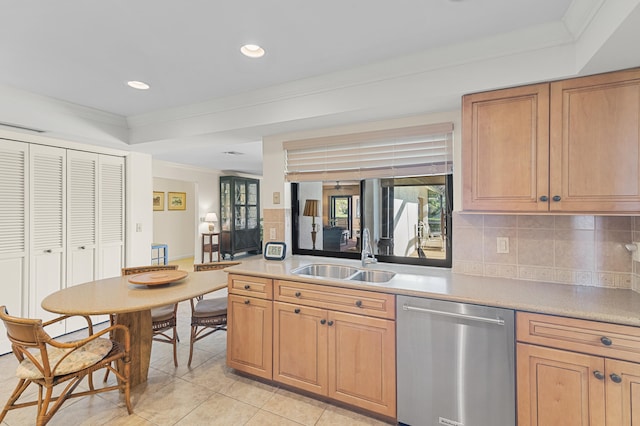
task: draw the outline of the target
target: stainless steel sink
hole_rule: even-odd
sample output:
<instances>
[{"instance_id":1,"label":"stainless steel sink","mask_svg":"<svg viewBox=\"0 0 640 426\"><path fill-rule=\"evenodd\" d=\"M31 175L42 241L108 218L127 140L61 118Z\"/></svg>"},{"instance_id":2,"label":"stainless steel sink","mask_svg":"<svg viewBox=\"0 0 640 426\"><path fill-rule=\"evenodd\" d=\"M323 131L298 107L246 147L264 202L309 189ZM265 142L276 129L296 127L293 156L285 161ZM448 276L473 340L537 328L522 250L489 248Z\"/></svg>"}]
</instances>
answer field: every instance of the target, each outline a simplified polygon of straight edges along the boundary
<instances>
[{"instance_id":1,"label":"stainless steel sink","mask_svg":"<svg viewBox=\"0 0 640 426\"><path fill-rule=\"evenodd\" d=\"M294 274L334 279L342 279L354 281L369 282L374 282L378 283L390 281L395 275L395 273L385 271L360 269L348 266L328 264L309 264L290 271Z\"/></svg>"},{"instance_id":2,"label":"stainless steel sink","mask_svg":"<svg viewBox=\"0 0 640 426\"><path fill-rule=\"evenodd\" d=\"M380 283L381 282L386 282L392 279L395 275L395 273L386 271L376 270L360 270L356 274L348 279L355 281L372 282Z\"/></svg>"},{"instance_id":3,"label":"stainless steel sink","mask_svg":"<svg viewBox=\"0 0 640 426\"><path fill-rule=\"evenodd\" d=\"M320 264L312 264L303 266L291 271L294 274L337 279L347 279L358 271L358 269L352 267L340 265Z\"/></svg>"}]
</instances>

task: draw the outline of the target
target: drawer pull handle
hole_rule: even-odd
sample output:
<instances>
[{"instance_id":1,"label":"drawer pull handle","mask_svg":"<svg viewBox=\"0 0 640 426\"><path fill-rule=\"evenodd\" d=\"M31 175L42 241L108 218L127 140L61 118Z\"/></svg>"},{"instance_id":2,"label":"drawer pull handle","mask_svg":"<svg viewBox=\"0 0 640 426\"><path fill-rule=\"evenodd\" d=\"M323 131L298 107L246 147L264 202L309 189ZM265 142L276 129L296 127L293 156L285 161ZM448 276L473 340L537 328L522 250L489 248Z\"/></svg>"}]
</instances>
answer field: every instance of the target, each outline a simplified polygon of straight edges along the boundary
<instances>
[{"instance_id":1,"label":"drawer pull handle","mask_svg":"<svg viewBox=\"0 0 640 426\"><path fill-rule=\"evenodd\" d=\"M295 297L299 298L300 296L301 298L301 292L295 292Z\"/></svg>"},{"instance_id":2,"label":"drawer pull handle","mask_svg":"<svg viewBox=\"0 0 640 426\"><path fill-rule=\"evenodd\" d=\"M541 202L547 202L548 200L548 196L544 195L539 198Z\"/></svg>"},{"instance_id":3,"label":"drawer pull handle","mask_svg":"<svg viewBox=\"0 0 640 426\"><path fill-rule=\"evenodd\" d=\"M356 306L358 307L362 307L362 301L358 300L355 303Z\"/></svg>"},{"instance_id":4,"label":"drawer pull handle","mask_svg":"<svg viewBox=\"0 0 640 426\"><path fill-rule=\"evenodd\" d=\"M249 303L250 305L250 300L248 299L247 299L243 302L248 305Z\"/></svg>"},{"instance_id":5,"label":"drawer pull handle","mask_svg":"<svg viewBox=\"0 0 640 426\"><path fill-rule=\"evenodd\" d=\"M606 346L611 346L612 344L612 340L605 336L602 336L600 339L601 343Z\"/></svg>"},{"instance_id":6,"label":"drawer pull handle","mask_svg":"<svg viewBox=\"0 0 640 426\"><path fill-rule=\"evenodd\" d=\"M248 284L247 283L244 287L245 290L249 290L251 286Z\"/></svg>"},{"instance_id":7,"label":"drawer pull handle","mask_svg":"<svg viewBox=\"0 0 640 426\"><path fill-rule=\"evenodd\" d=\"M321 319L320 322L323 326L326 322L326 319Z\"/></svg>"},{"instance_id":8,"label":"drawer pull handle","mask_svg":"<svg viewBox=\"0 0 640 426\"><path fill-rule=\"evenodd\" d=\"M602 380L604 379L604 375L598 370L597 370L593 372L593 374L598 380Z\"/></svg>"},{"instance_id":9,"label":"drawer pull handle","mask_svg":"<svg viewBox=\"0 0 640 426\"><path fill-rule=\"evenodd\" d=\"M300 312L300 310L301 309L298 308L294 309L294 313L297 314L301 313Z\"/></svg>"},{"instance_id":10,"label":"drawer pull handle","mask_svg":"<svg viewBox=\"0 0 640 426\"><path fill-rule=\"evenodd\" d=\"M43 251L46 253L51 253L54 251L51 249L47 249Z\"/></svg>"},{"instance_id":11,"label":"drawer pull handle","mask_svg":"<svg viewBox=\"0 0 640 426\"><path fill-rule=\"evenodd\" d=\"M614 373L613 372L610 376L611 380L615 383L620 383L622 382L622 378L616 374Z\"/></svg>"},{"instance_id":12,"label":"drawer pull handle","mask_svg":"<svg viewBox=\"0 0 640 426\"><path fill-rule=\"evenodd\" d=\"M333 321L328 321L328 326L332 326L333 325Z\"/></svg>"}]
</instances>

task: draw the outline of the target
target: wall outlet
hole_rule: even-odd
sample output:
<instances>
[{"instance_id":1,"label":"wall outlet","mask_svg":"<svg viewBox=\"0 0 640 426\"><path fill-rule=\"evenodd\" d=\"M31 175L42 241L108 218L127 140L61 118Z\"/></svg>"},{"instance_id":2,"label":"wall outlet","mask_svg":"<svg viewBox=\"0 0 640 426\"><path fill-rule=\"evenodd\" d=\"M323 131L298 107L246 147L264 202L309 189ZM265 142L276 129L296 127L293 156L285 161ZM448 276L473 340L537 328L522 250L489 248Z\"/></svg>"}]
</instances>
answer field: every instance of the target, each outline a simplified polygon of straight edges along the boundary
<instances>
[{"instance_id":1,"label":"wall outlet","mask_svg":"<svg viewBox=\"0 0 640 426\"><path fill-rule=\"evenodd\" d=\"M136 223L136 232L142 232L142 223Z\"/></svg>"},{"instance_id":2,"label":"wall outlet","mask_svg":"<svg viewBox=\"0 0 640 426\"><path fill-rule=\"evenodd\" d=\"M276 238L276 228L270 228L270 240L275 240Z\"/></svg>"},{"instance_id":3,"label":"wall outlet","mask_svg":"<svg viewBox=\"0 0 640 426\"><path fill-rule=\"evenodd\" d=\"M497 253L504 254L508 254L509 252L509 238L507 237L497 237Z\"/></svg>"}]
</instances>

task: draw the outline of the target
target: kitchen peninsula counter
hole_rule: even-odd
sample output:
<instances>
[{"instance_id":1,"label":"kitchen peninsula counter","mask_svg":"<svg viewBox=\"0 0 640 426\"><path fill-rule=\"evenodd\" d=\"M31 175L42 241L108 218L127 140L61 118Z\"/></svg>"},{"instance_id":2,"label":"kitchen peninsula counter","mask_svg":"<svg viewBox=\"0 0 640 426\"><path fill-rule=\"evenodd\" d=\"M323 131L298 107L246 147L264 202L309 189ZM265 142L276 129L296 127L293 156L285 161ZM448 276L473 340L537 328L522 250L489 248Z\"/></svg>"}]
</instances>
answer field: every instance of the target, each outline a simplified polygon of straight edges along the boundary
<instances>
[{"instance_id":1,"label":"kitchen peninsula counter","mask_svg":"<svg viewBox=\"0 0 640 426\"><path fill-rule=\"evenodd\" d=\"M307 256L291 256L282 261L269 261L262 259L245 260L240 264L227 268L227 272L267 278L321 284L332 286L461 302L578 318L628 325L640 326L640 295L632 290L561 284L493 277L472 276L454 273L448 269L420 266L379 263L363 268L358 260ZM397 273L389 282L375 283L324 278L293 274L294 269L309 264L324 264L345 265L358 268L391 271Z\"/></svg>"}]
</instances>

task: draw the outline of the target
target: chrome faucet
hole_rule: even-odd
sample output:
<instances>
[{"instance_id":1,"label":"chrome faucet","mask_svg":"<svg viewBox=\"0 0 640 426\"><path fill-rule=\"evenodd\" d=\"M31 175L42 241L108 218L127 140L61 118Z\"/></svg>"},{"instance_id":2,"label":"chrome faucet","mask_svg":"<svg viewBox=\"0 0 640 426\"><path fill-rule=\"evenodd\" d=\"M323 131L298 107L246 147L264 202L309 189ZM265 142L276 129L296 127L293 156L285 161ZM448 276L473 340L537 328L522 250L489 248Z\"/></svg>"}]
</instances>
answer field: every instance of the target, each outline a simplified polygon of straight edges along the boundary
<instances>
[{"instance_id":1,"label":"chrome faucet","mask_svg":"<svg viewBox=\"0 0 640 426\"><path fill-rule=\"evenodd\" d=\"M370 238L370 234L368 228L364 228L362 232L361 253L361 258L363 268L368 264L373 264L377 263L377 259L375 258L371 244Z\"/></svg>"}]
</instances>

